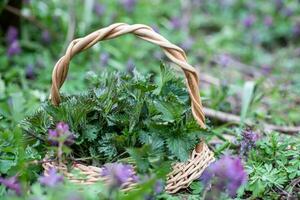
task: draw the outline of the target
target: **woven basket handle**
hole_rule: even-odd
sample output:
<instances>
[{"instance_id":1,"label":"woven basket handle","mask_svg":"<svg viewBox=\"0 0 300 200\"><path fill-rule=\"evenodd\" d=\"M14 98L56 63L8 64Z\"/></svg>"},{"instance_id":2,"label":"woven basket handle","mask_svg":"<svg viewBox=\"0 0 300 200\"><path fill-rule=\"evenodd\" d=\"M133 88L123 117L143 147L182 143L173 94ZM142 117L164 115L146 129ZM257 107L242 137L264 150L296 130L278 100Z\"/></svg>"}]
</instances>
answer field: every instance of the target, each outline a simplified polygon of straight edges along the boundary
<instances>
[{"instance_id":1,"label":"woven basket handle","mask_svg":"<svg viewBox=\"0 0 300 200\"><path fill-rule=\"evenodd\" d=\"M157 33L150 27L145 25L139 24L130 25L123 23L117 23L109 26L105 28L100 29L84 37L73 40L68 47L64 56L61 57L56 64L53 70L52 75L51 100L54 105L59 105L61 99L59 91L65 80L67 75L70 61L74 55L80 52L89 48L99 41L112 39L125 34L129 33L133 33L138 37L145 40L158 45L161 47L168 58L179 66L180 66L184 73L186 78L187 83L187 87L191 98L191 104L193 116L201 127L205 129L205 118L199 92L198 82L199 82L198 76L196 70L192 66L187 63L187 59L185 53L182 49L175 45L171 43L163 37Z\"/></svg>"}]
</instances>

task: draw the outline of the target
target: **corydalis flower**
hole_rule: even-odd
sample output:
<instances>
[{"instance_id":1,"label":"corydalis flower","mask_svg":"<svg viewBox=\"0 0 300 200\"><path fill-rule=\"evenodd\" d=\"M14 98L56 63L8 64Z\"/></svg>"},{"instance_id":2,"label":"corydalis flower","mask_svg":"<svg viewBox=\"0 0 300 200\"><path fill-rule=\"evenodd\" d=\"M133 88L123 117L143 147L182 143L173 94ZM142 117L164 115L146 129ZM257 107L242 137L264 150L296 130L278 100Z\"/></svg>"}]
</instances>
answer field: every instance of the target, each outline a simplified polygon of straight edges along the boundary
<instances>
[{"instance_id":1,"label":"corydalis flower","mask_svg":"<svg viewBox=\"0 0 300 200\"><path fill-rule=\"evenodd\" d=\"M271 73L272 69L273 68L269 65L266 64L261 66L261 70L264 75L267 75Z\"/></svg>"},{"instance_id":2,"label":"corydalis flower","mask_svg":"<svg viewBox=\"0 0 300 200\"><path fill-rule=\"evenodd\" d=\"M8 47L7 49L7 53L8 57L13 57L15 55L19 54L21 52L21 48L18 39L18 32L17 28L13 27L9 27L9 28L6 34L6 42Z\"/></svg>"},{"instance_id":3,"label":"corydalis flower","mask_svg":"<svg viewBox=\"0 0 300 200\"><path fill-rule=\"evenodd\" d=\"M182 19L179 17L173 17L172 19L171 17L170 24L173 29L177 29L181 28L182 24Z\"/></svg>"},{"instance_id":4,"label":"corydalis flower","mask_svg":"<svg viewBox=\"0 0 300 200\"><path fill-rule=\"evenodd\" d=\"M273 22L273 18L270 16L266 16L264 19L264 24L268 27L272 26Z\"/></svg>"},{"instance_id":5,"label":"corydalis flower","mask_svg":"<svg viewBox=\"0 0 300 200\"><path fill-rule=\"evenodd\" d=\"M1 177L0 178L0 183L4 185L7 188L13 191L19 196L20 196L22 192L21 191L21 186L19 182L18 181L16 176L15 176L5 179Z\"/></svg>"},{"instance_id":6,"label":"corydalis flower","mask_svg":"<svg viewBox=\"0 0 300 200\"><path fill-rule=\"evenodd\" d=\"M50 129L49 132L48 138L52 145L58 145L58 142L61 137L65 137L64 144L68 145L72 145L74 142L74 135L70 132L68 124L67 124L63 122L59 122L56 127L56 129Z\"/></svg>"},{"instance_id":7,"label":"corydalis flower","mask_svg":"<svg viewBox=\"0 0 300 200\"><path fill-rule=\"evenodd\" d=\"M15 55L19 54L21 52L21 48L18 40L17 40L13 41L13 42L9 44L7 51L8 58L9 57L13 57Z\"/></svg>"},{"instance_id":8,"label":"corydalis flower","mask_svg":"<svg viewBox=\"0 0 300 200\"><path fill-rule=\"evenodd\" d=\"M106 163L102 169L101 176L106 177L108 180L109 184L112 188L117 187L122 187L125 183L132 182L137 182L137 177L133 168L131 165L128 165L120 163L108 163L107 165Z\"/></svg>"},{"instance_id":9,"label":"corydalis flower","mask_svg":"<svg viewBox=\"0 0 300 200\"><path fill-rule=\"evenodd\" d=\"M250 15L246 16L243 20L243 24L246 28L250 28L254 23L256 21L256 17L253 15Z\"/></svg>"},{"instance_id":10,"label":"corydalis flower","mask_svg":"<svg viewBox=\"0 0 300 200\"><path fill-rule=\"evenodd\" d=\"M200 179L201 180L202 180L205 185L212 184L212 188L217 190L218 191L222 191L228 193L231 197L235 197L238 189L239 189L241 185L245 184L247 181L247 174L243 166L242 162L240 158L227 155L223 156L223 157L212 164L205 170Z\"/></svg>"},{"instance_id":11,"label":"corydalis flower","mask_svg":"<svg viewBox=\"0 0 300 200\"><path fill-rule=\"evenodd\" d=\"M164 184L162 180L158 180L158 182L157 180L154 186L154 192L157 194L159 194L163 192L164 188Z\"/></svg>"},{"instance_id":12,"label":"corydalis flower","mask_svg":"<svg viewBox=\"0 0 300 200\"><path fill-rule=\"evenodd\" d=\"M227 67L231 61L232 59L230 55L226 54L221 54L218 58L218 63L223 67Z\"/></svg>"},{"instance_id":13,"label":"corydalis flower","mask_svg":"<svg viewBox=\"0 0 300 200\"><path fill-rule=\"evenodd\" d=\"M132 74L135 67L135 63L134 63L133 59L129 58L131 59L128 59L126 67L127 72L131 74Z\"/></svg>"},{"instance_id":14,"label":"corydalis flower","mask_svg":"<svg viewBox=\"0 0 300 200\"><path fill-rule=\"evenodd\" d=\"M240 144L240 154L243 156L247 156L247 154L254 146L255 148L255 144L259 137L257 133L254 132L250 129L248 128L242 132L242 140Z\"/></svg>"},{"instance_id":15,"label":"corydalis flower","mask_svg":"<svg viewBox=\"0 0 300 200\"><path fill-rule=\"evenodd\" d=\"M42 38L42 42L45 44L49 44L51 41L51 35L49 31L48 30L44 30L42 33L42 37L40 38Z\"/></svg>"},{"instance_id":16,"label":"corydalis flower","mask_svg":"<svg viewBox=\"0 0 300 200\"><path fill-rule=\"evenodd\" d=\"M103 67L107 66L108 62L110 58L110 54L106 52L105 52L101 54L100 57L100 61L101 67Z\"/></svg>"},{"instance_id":17,"label":"corydalis flower","mask_svg":"<svg viewBox=\"0 0 300 200\"><path fill-rule=\"evenodd\" d=\"M300 36L300 22L297 22L297 23L293 25L292 29L292 33L294 37L296 37Z\"/></svg>"},{"instance_id":18,"label":"corydalis flower","mask_svg":"<svg viewBox=\"0 0 300 200\"><path fill-rule=\"evenodd\" d=\"M124 9L129 13L131 13L134 9L136 5L136 0L120 0L120 2Z\"/></svg>"},{"instance_id":19,"label":"corydalis flower","mask_svg":"<svg viewBox=\"0 0 300 200\"><path fill-rule=\"evenodd\" d=\"M286 17L288 17L292 16L294 12L293 11L291 8L287 7L282 10L282 14Z\"/></svg>"},{"instance_id":20,"label":"corydalis flower","mask_svg":"<svg viewBox=\"0 0 300 200\"><path fill-rule=\"evenodd\" d=\"M184 42L180 45L183 50L187 51L191 49L195 42L193 38L192 37L188 37L185 41L184 39Z\"/></svg>"},{"instance_id":21,"label":"corydalis flower","mask_svg":"<svg viewBox=\"0 0 300 200\"><path fill-rule=\"evenodd\" d=\"M39 178L39 182L43 185L50 187L54 187L58 185L58 184L63 182L63 176L57 173L57 172L55 168L51 168L49 171L48 175L47 176L45 175Z\"/></svg>"},{"instance_id":22,"label":"corydalis flower","mask_svg":"<svg viewBox=\"0 0 300 200\"><path fill-rule=\"evenodd\" d=\"M5 37L7 43L11 43L18 39L18 32L17 28L10 26L7 31L6 35L6 39Z\"/></svg>"},{"instance_id":23,"label":"corydalis flower","mask_svg":"<svg viewBox=\"0 0 300 200\"><path fill-rule=\"evenodd\" d=\"M98 3L100 2L95 2L93 7L93 11L99 16L102 16L104 13L106 9L105 5Z\"/></svg>"},{"instance_id":24,"label":"corydalis flower","mask_svg":"<svg viewBox=\"0 0 300 200\"><path fill-rule=\"evenodd\" d=\"M37 74L35 73L34 66L31 64L30 64L26 67L25 74L26 79L34 80L35 79Z\"/></svg>"}]
</instances>

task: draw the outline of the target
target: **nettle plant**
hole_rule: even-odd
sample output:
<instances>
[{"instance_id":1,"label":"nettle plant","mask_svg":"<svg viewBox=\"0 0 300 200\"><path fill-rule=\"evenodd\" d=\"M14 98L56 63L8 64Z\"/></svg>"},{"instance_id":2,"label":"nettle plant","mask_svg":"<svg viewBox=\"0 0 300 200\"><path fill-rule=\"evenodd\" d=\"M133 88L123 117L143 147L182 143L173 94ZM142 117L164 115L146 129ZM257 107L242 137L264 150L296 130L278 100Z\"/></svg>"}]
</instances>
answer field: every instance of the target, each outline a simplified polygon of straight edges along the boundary
<instances>
[{"instance_id":1,"label":"nettle plant","mask_svg":"<svg viewBox=\"0 0 300 200\"><path fill-rule=\"evenodd\" d=\"M63 122L69 125L71 131L74 135L75 143L69 147L74 150L70 155L71 158L91 158L89 161L95 165L130 158L134 160L139 170L146 171L152 164L161 160L178 160L182 161L187 159L191 150L199 141L204 132L197 124L193 118L191 112L188 93L181 78L177 77L172 73L167 71L163 65L161 67L161 81L157 84L153 83L152 76L143 76L135 72L131 75L123 73L104 73L100 75L90 74L87 79L89 84L90 89L86 92L74 95L63 95L61 103L59 107L54 106L49 102L45 102L37 112L23 121L22 126L28 136L36 138L42 141L38 148L42 148L47 144L48 130L54 128L57 123Z\"/></svg>"}]
</instances>

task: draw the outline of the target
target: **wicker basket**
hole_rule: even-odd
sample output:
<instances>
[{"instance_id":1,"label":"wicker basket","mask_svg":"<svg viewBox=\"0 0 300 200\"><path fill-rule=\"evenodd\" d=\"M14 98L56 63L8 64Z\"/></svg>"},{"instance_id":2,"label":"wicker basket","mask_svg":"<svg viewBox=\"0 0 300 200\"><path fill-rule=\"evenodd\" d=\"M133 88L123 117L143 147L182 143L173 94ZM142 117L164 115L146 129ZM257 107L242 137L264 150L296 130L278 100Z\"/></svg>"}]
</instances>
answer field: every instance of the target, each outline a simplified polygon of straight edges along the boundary
<instances>
[{"instance_id":1,"label":"wicker basket","mask_svg":"<svg viewBox=\"0 0 300 200\"><path fill-rule=\"evenodd\" d=\"M54 68L52 73L51 102L58 107L61 99L60 97L59 90L63 84L67 76L70 61L76 54L89 48L99 41L112 39L128 33L134 33L137 37L158 45L162 48L167 57L181 68L185 74L187 86L191 99L192 114L198 123L202 128L205 128L205 118L199 94L199 89L198 85L199 79L196 71L192 66L187 63L185 52L177 46L171 43L148 26L140 24L130 25L123 23L117 23L98 30L84 37L73 40L68 47L64 56L59 59ZM214 159L213 153L204 142L200 142L192 152L189 160L184 163L175 163L173 166L173 171L168 175L167 179L166 192L170 193L174 193L181 189L188 187L191 182L196 179L199 178L203 171ZM44 162L43 165L46 176L50 168L56 168L60 171L72 182L83 184L92 184L98 181L105 181L100 175L102 169L94 166L86 166L82 164L74 163L71 167L84 175L84 178L79 178L68 171L66 166L59 165L55 162ZM132 186L132 181L125 184ZM132 187L123 187L127 189Z\"/></svg>"}]
</instances>

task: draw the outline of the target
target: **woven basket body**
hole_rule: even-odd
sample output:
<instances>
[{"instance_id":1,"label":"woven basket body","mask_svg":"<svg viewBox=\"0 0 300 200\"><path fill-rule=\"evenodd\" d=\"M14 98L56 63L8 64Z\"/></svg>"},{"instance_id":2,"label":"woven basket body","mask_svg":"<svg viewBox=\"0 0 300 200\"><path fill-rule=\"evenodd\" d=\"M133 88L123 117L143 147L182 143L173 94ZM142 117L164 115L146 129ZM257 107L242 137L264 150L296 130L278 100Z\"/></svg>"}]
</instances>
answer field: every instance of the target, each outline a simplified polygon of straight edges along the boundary
<instances>
[{"instance_id":1,"label":"woven basket body","mask_svg":"<svg viewBox=\"0 0 300 200\"><path fill-rule=\"evenodd\" d=\"M67 76L70 61L74 55L89 48L99 41L112 39L124 34L131 33L135 34L138 37L145 40L160 46L163 50L167 57L181 68L185 74L187 86L191 100L192 113L195 119L202 128L205 128L203 108L199 94L198 77L196 70L190 65L187 62L186 56L183 50L177 46L171 43L148 26L139 24L131 25L121 23L117 23L98 30L82 38L79 38L72 41L66 51L65 55L60 58L53 69L51 93L50 97L53 105L59 106L60 100L60 95L59 90L63 84ZM166 192L170 193L174 193L189 186L192 181L200 177L203 171L214 159L213 153L204 142L200 142L192 152L188 161L184 163L175 163L173 166L173 171L168 175L167 179ZM83 184L92 184L98 181L109 181L100 176L102 168L75 163L72 166L73 170L79 171L76 176L69 171L65 165L59 165L55 162L44 162L43 166L45 170L45 175L48 175L48 171L52 168L56 168L64 174L71 182ZM126 184L121 187L124 189L131 189L134 185L133 180L129 180ZM82 175L78 177L78 173Z\"/></svg>"}]
</instances>

